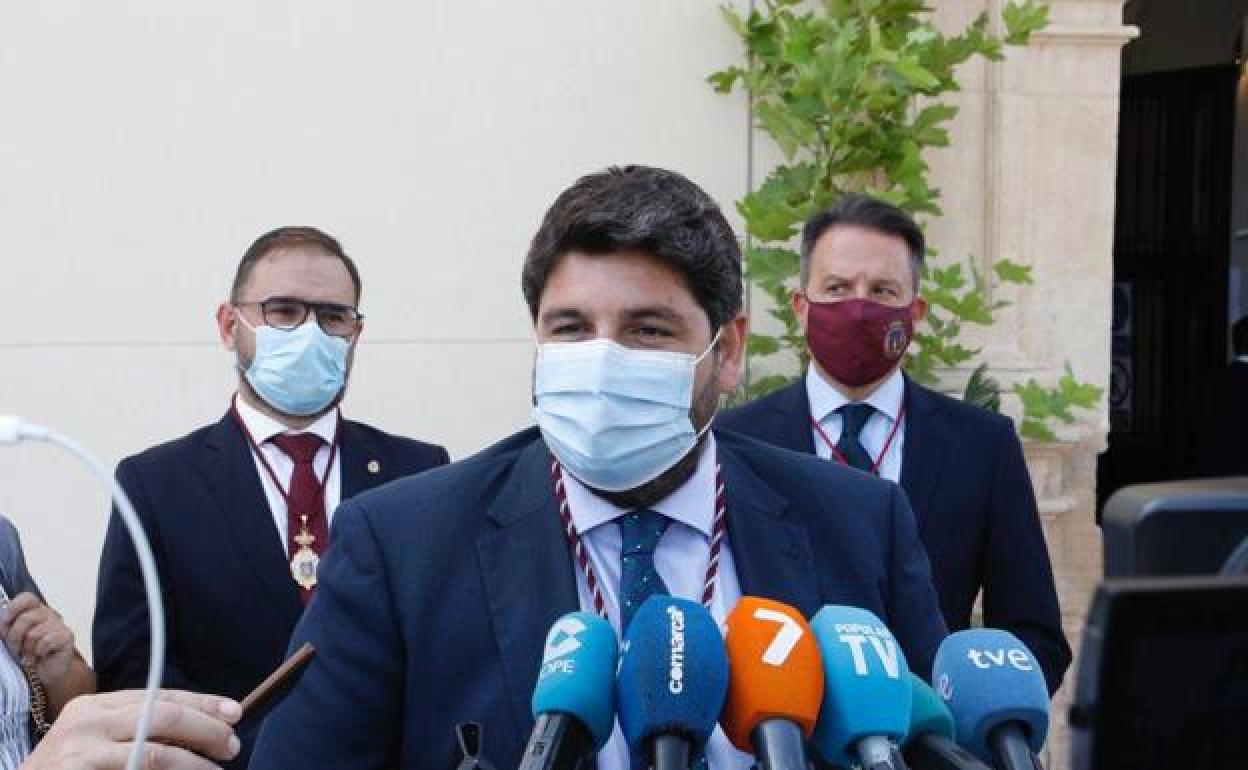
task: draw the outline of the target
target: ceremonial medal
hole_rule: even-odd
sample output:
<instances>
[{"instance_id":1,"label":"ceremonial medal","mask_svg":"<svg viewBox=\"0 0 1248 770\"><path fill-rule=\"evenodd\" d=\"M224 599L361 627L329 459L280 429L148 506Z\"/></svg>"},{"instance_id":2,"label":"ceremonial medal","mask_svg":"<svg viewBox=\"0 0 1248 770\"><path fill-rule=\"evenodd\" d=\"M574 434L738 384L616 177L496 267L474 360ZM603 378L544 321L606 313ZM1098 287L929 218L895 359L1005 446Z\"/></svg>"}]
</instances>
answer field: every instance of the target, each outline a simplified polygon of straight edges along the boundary
<instances>
[{"instance_id":1,"label":"ceremonial medal","mask_svg":"<svg viewBox=\"0 0 1248 770\"><path fill-rule=\"evenodd\" d=\"M315 537L307 529L307 515L301 516L302 524L301 531L294 538L295 542L300 546L291 559L290 566L292 576L295 582L304 590L311 590L317 585L317 570L319 563L319 555L310 547L315 541Z\"/></svg>"},{"instance_id":2,"label":"ceremonial medal","mask_svg":"<svg viewBox=\"0 0 1248 770\"><path fill-rule=\"evenodd\" d=\"M289 568L292 578L304 593L303 598L306 604L311 591L317 586L317 572L319 564L319 555L313 547L314 543L323 550L329 540L326 532L326 543L316 543L317 537L309 531L307 524L310 515L300 515L301 525L298 534L292 534ZM237 409L237 404L232 404L231 413L248 442L255 457L267 473L287 507L288 518L297 508L292 506L290 490L285 487L264 455ZM323 497L327 482L339 454L338 450L342 432L343 422L339 413L338 425L329 448L329 459L323 475L319 480L319 494ZM374 460L369 465L370 472L374 472L372 465L380 467L378 461ZM324 512L312 511L311 517L324 516Z\"/></svg>"}]
</instances>

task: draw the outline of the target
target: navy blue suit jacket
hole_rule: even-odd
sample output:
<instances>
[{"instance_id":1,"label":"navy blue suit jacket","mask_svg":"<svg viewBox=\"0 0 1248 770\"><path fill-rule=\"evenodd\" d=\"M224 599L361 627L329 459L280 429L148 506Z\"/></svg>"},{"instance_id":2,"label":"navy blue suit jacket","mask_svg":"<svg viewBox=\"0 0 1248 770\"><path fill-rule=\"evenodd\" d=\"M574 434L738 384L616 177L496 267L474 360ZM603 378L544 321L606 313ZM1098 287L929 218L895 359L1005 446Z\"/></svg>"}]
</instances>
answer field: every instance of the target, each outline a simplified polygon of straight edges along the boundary
<instances>
[{"instance_id":1,"label":"navy blue suit jacket","mask_svg":"<svg viewBox=\"0 0 1248 770\"><path fill-rule=\"evenodd\" d=\"M472 720L484 726L484 754L497 768L516 768L533 723L529 706L548 628L560 615L578 609L576 575L552 493L549 451L532 427L467 460L385 486L344 503L334 518L334 544L322 568L319 592L296 629L291 647L310 641L319 650L296 687L266 720L252 760L252 770L287 770L293 768L451 770L457 761L453 731L456 724ZM728 433L716 435L727 500L728 534L743 594L779 599L810 615L829 602L866 607L888 623L917 671L927 671L945 632L927 564L904 493L895 485Z\"/></svg>"},{"instance_id":2,"label":"navy blue suit jacket","mask_svg":"<svg viewBox=\"0 0 1248 770\"><path fill-rule=\"evenodd\" d=\"M242 698L282 663L291 633L303 609L247 440L234 419L228 414L220 422L121 461L116 476L131 498L154 550L166 613L167 647L163 685ZM94 663L102 691L144 685L150 644L148 611L135 553L120 518L113 512L101 557L93 637ZM449 462L446 449L386 433L346 420L341 439L341 487L343 500L382 483ZM251 717L239 729L245 750L230 766L242 768L258 730L258 721Z\"/></svg>"},{"instance_id":3,"label":"navy blue suit jacket","mask_svg":"<svg viewBox=\"0 0 1248 770\"><path fill-rule=\"evenodd\" d=\"M968 628L975 599L982 587L985 626L1007 629L1019 637L1036 656L1043 669L1051 694L1059 687L1072 656L1063 631L1051 566L1031 482L1019 441L1010 419L917 385L907 378L905 390L906 408L901 483L915 511L921 537L931 560L934 580L948 628L958 630ZM804 378L794 384L716 417L718 425L794 451L814 453L809 401Z\"/></svg>"}]
</instances>

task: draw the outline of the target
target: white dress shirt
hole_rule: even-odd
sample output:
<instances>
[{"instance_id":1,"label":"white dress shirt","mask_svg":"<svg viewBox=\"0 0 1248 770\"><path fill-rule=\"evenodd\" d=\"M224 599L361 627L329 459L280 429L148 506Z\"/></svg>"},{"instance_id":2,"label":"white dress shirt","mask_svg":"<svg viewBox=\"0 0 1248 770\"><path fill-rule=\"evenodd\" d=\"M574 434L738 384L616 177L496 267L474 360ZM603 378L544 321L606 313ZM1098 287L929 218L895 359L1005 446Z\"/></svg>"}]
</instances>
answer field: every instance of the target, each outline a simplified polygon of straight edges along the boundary
<instances>
[{"instance_id":1,"label":"white dress shirt","mask_svg":"<svg viewBox=\"0 0 1248 770\"><path fill-rule=\"evenodd\" d=\"M884 457L880 457L898 419L904 419L901 413L904 401L905 383L903 375L899 367L864 401L875 408L875 412L870 416L859 434L859 441L873 461L878 463L880 477L896 482L900 480L905 429L904 425L898 427ZM812 415L827 436L827 441L811 426L816 454L829 460L832 456L829 440L834 447L840 438L844 418L835 410L850 402L841 393L823 379L813 365L807 369L806 386Z\"/></svg>"},{"instance_id":2,"label":"white dress shirt","mask_svg":"<svg viewBox=\"0 0 1248 770\"><path fill-rule=\"evenodd\" d=\"M710 539L715 511L716 447L714 436L708 433L696 470L687 482L650 509L669 517L672 521L657 545L654 556L656 570L673 596L700 601L710 552ZM621 534L614 520L632 511L614 505L596 495L566 471L563 475L570 514L598 581L608 618L619 634L619 589L621 577ZM726 537L721 546L718 576L710 611L721 627L726 616L739 600L741 592L731 550ZM710 770L747 770L753 763L753 756L737 751L717 726L707 746L707 754ZM629 750L617 721L610 739L598 756L598 770L630 770ZM584 574L576 568L580 608L593 612L593 603Z\"/></svg>"},{"instance_id":3,"label":"white dress shirt","mask_svg":"<svg viewBox=\"0 0 1248 770\"><path fill-rule=\"evenodd\" d=\"M235 404L239 415L274 473L281 482L284 490L289 490L294 470L294 461L270 440L284 433L314 433L325 441L314 458L313 467L318 479L323 478L330 459L330 448L333 443L338 426L338 410L332 410L318 419L302 431L293 431L274 419L252 407L236 395ZM285 497L275 484L260 458L253 448L252 455L283 549L288 551L288 515ZM325 483L323 492L328 524L332 523L332 516L341 499L341 458L337 459Z\"/></svg>"}]
</instances>

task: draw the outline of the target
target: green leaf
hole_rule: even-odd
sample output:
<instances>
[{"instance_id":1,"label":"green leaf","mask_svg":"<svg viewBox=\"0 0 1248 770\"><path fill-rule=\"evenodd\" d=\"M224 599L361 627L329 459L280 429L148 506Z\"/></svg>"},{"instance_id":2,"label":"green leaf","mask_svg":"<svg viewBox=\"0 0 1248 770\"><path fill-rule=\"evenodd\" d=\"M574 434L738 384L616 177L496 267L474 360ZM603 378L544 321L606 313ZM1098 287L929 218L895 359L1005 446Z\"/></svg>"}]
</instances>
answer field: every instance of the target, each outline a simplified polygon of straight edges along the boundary
<instances>
[{"instance_id":1,"label":"green leaf","mask_svg":"<svg viewBox=\"0 0 1248 770\"><path fill-rule=\"evenodd\" d=\"M1059 381L1059 392L1061 399L1074 406L1086 409L1092 409L1099 403L1104 391L1101 387L1077 381L1068 362L1065 368L1065 373Z\"/></svg>"},{"instance_id":2,"label":"green leaf","mask_svg":"<svg viewBox=\"0 0 1248 770\"><path fill-rule=\"evenodd\" d=\"M939 86L940 81L929 71L912 58L902 57L892 67L893 71L903 78L907 84L916 89L923 91L930 91Z\"/></svg>"},{"instance_id":3,"label":"green leaf","mask_svg":"<svg viewBox=\"0 0 1248 770\"><path fill-rule=\"evenodd\" d=\"M999 281L1023 285L1029 285L1033 283L1031 272L1033 267L1015 263L1005 258L996 262L993 266Z\"/></svg>"},{"instance_id":4,"label":"green leaf","mask_svg":"<svg viewBox=\"0 0 1248 770\"><path fill-rule=\"evenodd\" d=\"M958 316L964 321L987 327L992 324L994 319L990 307L986 304L983 290L977 289L966 294L959 304Z\"/></svg>"},{"instance_id":5,"label":"green leaf","mask_svg":"<svg viewBox=\"0 0 1248 770\"><path fill-rule=\"evenodd\" d=\"M771 355L779 352L780 347L778 339L771 336L753 333L749 337L747 345L747 354L751 356L762 356Z\"/></svg>"},{"instance_id":6,"label":"green leaf","mask_svg":"<svg viewBox=\"0 0 1248 770\"><path fill-rule=\"evenodd\" d=\"M1020 434L1025 438L1038 441L1049 442L1054 442L1057 438L1054 432L1047 427L1042 421L1030 418L1025 418L1020 430Z\"/></svg>"},{"instance_id":7,"label":"green leaf","mask_svg":"<svg viewBox=\"0 0 1248 770\"><path fill-rule=\"evenodd\" d=\"M746 278L767 286L773 286L783 284L799 273L799 255L789 248L752 246L746 250Z\"/></svg>"},{"instance_id":8,"label":"green leaf","mask_svg":"<svg viewBox=\"0 0 1248 770\"><path fill-rule=\"evenodd\" d=\"M734 66L712 74L707 77L707 81L711 84L714 90L718 93L725 94L730 93L734 84L744 73L742 69Z\"/></svg>"},{"instance_id":9,"label":"green leaf","mask_svg":"<svg viewBox=\"0 0 1248 770\"><path fill-rule=\"evenodd\" d=\"M719 6L720 15L724 20L741 38L748 38L748 30L746 20L742 18L735 8L727 3Z\"/></svg>"},{"instance_id":10,"label":"green leaf","mask_svg":"<svg viewBox=\"0 0 1248 770\"><path fill-rule=\"evenodd\" d=\"M1049 7L1034 0L1026 0L1022 2L1011 2L1002 10L1002 15L1006 28L1005 42L1011 45L1025 45L1029 40L1032 33L1047 26L1049 18Z\"/></svg>"},{"instance_id":11,"label":"green leaf","mask_svg":"<svg viewBox=\"0 0 1248 770\"><path fill-rule=\"evenodd\" d=\"M963 400L969 403L994 412L1000 412L1000 387L998 382L987 374L987 363L982 363L973 370L964 390Z\"/></svg>"},{"instance_id":12,"label":"green leaf","mask_svg":"<svg viewBox=\"0 0 1248 770\"><path fill-rule=\"evenodd\" d=\"M751 399L757 398L785 387L792 383L796 377L779 374L773 374L761 378L756 381L751 383L746 386L746 394Z\"/></svg>"}]
</instances>

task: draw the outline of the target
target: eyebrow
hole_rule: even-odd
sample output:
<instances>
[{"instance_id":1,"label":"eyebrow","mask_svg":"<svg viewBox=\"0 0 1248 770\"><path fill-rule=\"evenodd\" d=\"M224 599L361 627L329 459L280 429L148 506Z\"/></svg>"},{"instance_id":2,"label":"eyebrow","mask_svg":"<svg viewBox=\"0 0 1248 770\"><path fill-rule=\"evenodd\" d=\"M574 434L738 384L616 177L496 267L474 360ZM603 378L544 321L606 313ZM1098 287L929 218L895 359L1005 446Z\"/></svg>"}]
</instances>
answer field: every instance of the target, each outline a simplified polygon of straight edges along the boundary
<instances>
[{"instance_id":1,"label":"eyebrow","mask_svg":"<svg viewBox=\"0 0 1248 770\"><path fill-rule=\"evenodd\" d=\"M552 308L542 313L539 319L539 323L544 324L550 324L562 321L584 320L585 316L582 312L574 308Z\"/></svg>"},{"instance_id":2,"label":"eyebrow","mask_svg":"<svg viewBox=\"0 0 1248 770\"><path fill-rule=\"evenodd\" d=\"M669 307L663 306L642 306L624 309L622 316L630 320L654 319L677 323L686 323L685 315ZM539 323L546 325L564 321L581 321L587 318L586 314L577 308L569 307L556 307L547 310L540 315Z\"/></svg>"},{"instance_id":3,"label":"eyebrow","mask_svg":"<svg viewBox=\"0 0 1248 770\"><path fill-rule=\"evenodd\" d=\"M628 318L636 320L650 318L682 323L686 320L685 316L677 311L665 306L646 306L644 307L628 309L625 314Z\"/></svg>"}]
</instances>

